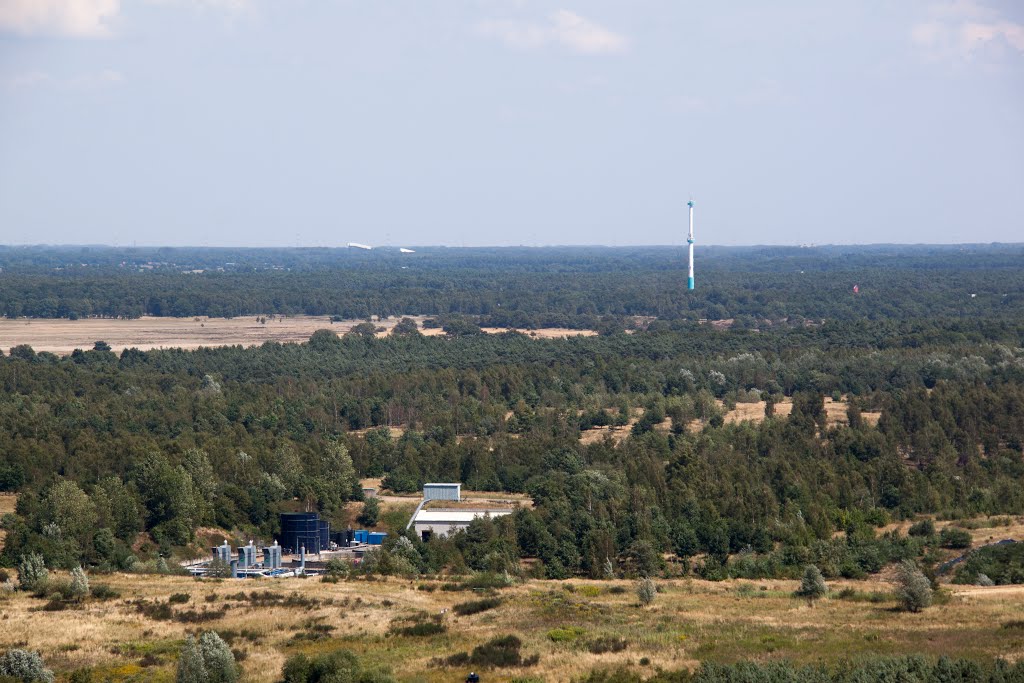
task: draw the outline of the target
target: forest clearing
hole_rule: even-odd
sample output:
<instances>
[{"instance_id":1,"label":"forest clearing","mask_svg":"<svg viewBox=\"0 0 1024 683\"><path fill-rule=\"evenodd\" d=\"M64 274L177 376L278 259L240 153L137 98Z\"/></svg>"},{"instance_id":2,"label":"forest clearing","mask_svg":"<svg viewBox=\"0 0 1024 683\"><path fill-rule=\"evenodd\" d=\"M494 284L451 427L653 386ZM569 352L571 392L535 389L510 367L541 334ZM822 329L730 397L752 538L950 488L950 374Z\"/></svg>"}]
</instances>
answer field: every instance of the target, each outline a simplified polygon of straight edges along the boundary
<instances>
[{"instance_id":1,"label":"forest clearing","mask_svg":"<svg viewBox=\"0 0 1024 683\"><path fill-rule=\"evenodd\" d=\"M340 335L348 332L364 320L332 320L332 316L300 315L281 316L267 315L229 318L198 316L181 318L145 316L138 318L81 318L76 320L35 318L0 318L0 348L6 350L19 345L29 345L37 352L48 352L60 355L70 355L75 349L90 350L96 341L105 341L116 354L129 347L141 350L180 348L190 350L202 347L241 346L257 346L266 342L287 343L303 343L317 330L328 329ZM554 339L578 335L593 336L595 331L560 328L543 328L531 330L517 330L533 338ZM397 316L374 321L378 336L387 336L401 318ZM426 316L408 316L416 321L422 334L429 336L444 335L440 327L422 328ZM483 327L483 333L496 334L511 331L515 328Z\"/></svg>"}]
</instances>

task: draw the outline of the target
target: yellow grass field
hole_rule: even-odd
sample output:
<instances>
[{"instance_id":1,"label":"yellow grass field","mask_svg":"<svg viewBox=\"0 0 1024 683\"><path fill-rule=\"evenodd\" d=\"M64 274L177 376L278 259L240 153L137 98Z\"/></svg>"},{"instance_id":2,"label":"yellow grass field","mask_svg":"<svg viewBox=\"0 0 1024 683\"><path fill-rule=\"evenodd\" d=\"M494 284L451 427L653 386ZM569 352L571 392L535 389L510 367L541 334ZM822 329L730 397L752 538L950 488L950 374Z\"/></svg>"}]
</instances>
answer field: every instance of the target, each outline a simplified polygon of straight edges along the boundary
<instances>
[{"instance_id":1,"label":"yellow grass field","mask_svg":"<svg viewBox=\"0 0 1024 683\"><path fill-rule=\"evenodd\" d=\"M117 574L91 577L92 583L105 583L122 594L119 598L58 612L40 610L45 601L20 593L1 597L0 649L16 646L38 650L59 675L91 666L102 681L173 680L173 662L185 634L209 628L223 634L237 651L245 652L243 681L274 681L286 657L297 652L315 653L347 648L392 670L401 681L462 681L467 671L438 665L433 659L468 650L494 636L514 634L523 640L523 656L540 654L539 664L528 668L490 670L483 677L489 682L528 676L547 681L570 681L597 667L625 665L641 672L697 666L698 661L788 658L800 663L831 662L873 653L1000 657L1015 661L1024 656L1024 630L1012 624L1024 614L1024 587L954 587L941 603L917 615L897 611L884 583L836 582L831 588L856 587L859 599L825 599L813 607L791 596L795 581L734 581L715 583L683 579L660 582L661 591L650 607L639 607L630 581L532 581L500 591L503 602L498 608L469 616L456 616L453 605L481 597L473 592L425 591L418 586L440 586L437 581L351 581L329 584L316 579L199 581L191 578ZM130 600L165 601L172 594L182 594L172 612L216 612L217 618L197 624L151 618L140 613ZM448 632L431 636L388 635L389 626L417 614L439 615ZM602 635L626 640L624 651L592 655L587 645ZM553 628L577 628L570 640L556 643L548 634ZM272 605L260 606L251 599L253 591L270 592ZM883 591L874 602L866 599L869 591Z\"/></svg>"},{"instance_id":2,"label":"yellow grass field","mask_svg":"<svg viewBox=\"0 0 1024 683\"><path fill-rule=\"evenodd\" d=\"M67 355L77 349L90 350L96 340L106 341L117 354L125 348L135 347L144 350L167 348L191 349L233 345L256 346L268 341L283 343L305 341L318 329L330 329L341 335L363 320L349 320L331 323L329 316L249 316L226 319L202 317L189 318L145 317L130 320L124 319L0 319L0 349L7 350L17 345L28 344L35 350ZM594 331L551 328L522 332L534 338L558 338L579 335L595 335ZM379 327L386 329L377 336L386 336L399 320L399 317L374 322ZM442 330L434 328L421 330L425 335L443 334ZM502 328L486 328L484 332L497 333L508 331ZM410 316L422 325L423 317Z\"/></svg>"}]
</instances>

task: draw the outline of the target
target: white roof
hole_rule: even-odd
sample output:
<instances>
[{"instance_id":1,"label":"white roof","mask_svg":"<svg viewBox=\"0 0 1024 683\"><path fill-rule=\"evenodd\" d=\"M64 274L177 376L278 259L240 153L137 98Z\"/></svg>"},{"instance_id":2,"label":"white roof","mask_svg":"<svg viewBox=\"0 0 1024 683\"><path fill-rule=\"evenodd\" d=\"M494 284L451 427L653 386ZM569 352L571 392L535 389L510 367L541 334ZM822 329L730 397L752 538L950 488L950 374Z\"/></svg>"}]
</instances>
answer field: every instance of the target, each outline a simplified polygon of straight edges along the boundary
<instances>
[{"instance_id":1,"label":"white roof","mask_svg":"<svg viewBox=\"0 0 1024 683\"><path fill-rule=\"evenodd\" d=\"M461 487L461 483L425 483L423 487Z\"/></svg>"},{"instance_id":2,"label":"white roof","mask_svg":"<svg viewBox=\"0 0 1024 683\"><path fill-rule=\"evenodd\" d=\"M497 517L511 514L513 511L509 509L465 510L439 510L423 509L416 515L414 523L418 524L429 523L470 523L473 519L487 515L493 517Z\"/></svg>"}]
</instances>

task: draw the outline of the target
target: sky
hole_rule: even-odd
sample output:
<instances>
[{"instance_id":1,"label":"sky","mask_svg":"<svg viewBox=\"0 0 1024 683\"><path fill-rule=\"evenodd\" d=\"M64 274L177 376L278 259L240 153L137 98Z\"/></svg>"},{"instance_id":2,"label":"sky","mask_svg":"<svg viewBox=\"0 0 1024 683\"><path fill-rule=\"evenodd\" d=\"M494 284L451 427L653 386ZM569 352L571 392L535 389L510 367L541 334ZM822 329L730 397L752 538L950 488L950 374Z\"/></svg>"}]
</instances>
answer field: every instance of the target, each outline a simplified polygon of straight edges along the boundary
<instances>
[{"instance_id":1,"label":"sky","mask_svg":"<svg viewBox=\"0 0 1024 683\"><path fill-rule=\"evenodd\" d=\"M231 246L449 245L683 244L688 198L695 200L696 245L1023 242L1024 234L1024 3L1018 0L694 1L516 0L0 0L0 244L77 244Z\"/></svg>"}]
</instances>

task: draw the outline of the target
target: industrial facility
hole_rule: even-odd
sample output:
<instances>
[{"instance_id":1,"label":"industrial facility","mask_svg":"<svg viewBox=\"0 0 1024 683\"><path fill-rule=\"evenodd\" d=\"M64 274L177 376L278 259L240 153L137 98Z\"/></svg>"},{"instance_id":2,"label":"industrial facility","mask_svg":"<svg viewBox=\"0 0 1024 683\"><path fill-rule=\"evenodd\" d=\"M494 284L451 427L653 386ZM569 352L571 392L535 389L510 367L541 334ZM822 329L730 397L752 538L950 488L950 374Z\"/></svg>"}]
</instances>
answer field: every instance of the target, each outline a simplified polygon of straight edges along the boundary
<instances>
[{"instance_id":1,"label":"industrial facility","mask_svg":"<svg viewBox=\"0 0 1024 683\"><path fill-rule=\"evenodd\" d=\"M280 513L281 534L278 541L269 546L262 547L262 559L257 559L257 547L254 542L236 548L234 553L227 542L211 548L211 558L187 565L188 572L196 576L229 576L233 578L281 578L322 573L329 559L342 559L358 564L366 552L383 544L387 534L359 529L347 529L332 535L329 522L320 518L317 512Z\"/></svg>"},{"instance_id":2,"label":"industrial facility","mask_svg":"<svg viewBox=\"0 0 1024 683\"><path fill-rule=\"evenodd\" d=\"M423 499L412 515L406 530L412 529L420 539L426 542L435 537L445 537L467 528L474 519L482 517L495 518L510 514L514 511L508 508L473 508L459 507L453 508L435 507L430 504L435 502L443 504L462 502L461 483L425 483L423 490Z\"/></svg>"},{"instance_id":3,"label":"industrial facility","mask_svg":"<svg viewBox=\"0 0 1024 683\"><path fill-rule=\"evenodd\" d=\"M351 528L332 532L329 521L321 518L319 512L286 512L280 514L280 534L273 544L260 547L253 541L234 549L226 542L211 548L210 558L187 564L186 568L192 575L240 578L276 578L321 574L329 560L338 559L357 564L361 562L365 553L384 544L387 533ZM513 505L468 507L462 497L461 483L426 483L423 488L423 498L413 513L406 530L412 530L424 543L433 538L447 537L469 527L473 520L484 517L495 518L513 514ZM471 504L497 501L474 500Z\"/></svg>"}]
</instances>

